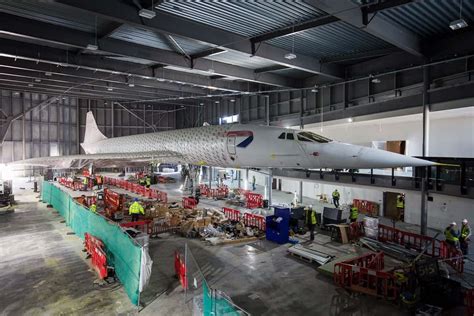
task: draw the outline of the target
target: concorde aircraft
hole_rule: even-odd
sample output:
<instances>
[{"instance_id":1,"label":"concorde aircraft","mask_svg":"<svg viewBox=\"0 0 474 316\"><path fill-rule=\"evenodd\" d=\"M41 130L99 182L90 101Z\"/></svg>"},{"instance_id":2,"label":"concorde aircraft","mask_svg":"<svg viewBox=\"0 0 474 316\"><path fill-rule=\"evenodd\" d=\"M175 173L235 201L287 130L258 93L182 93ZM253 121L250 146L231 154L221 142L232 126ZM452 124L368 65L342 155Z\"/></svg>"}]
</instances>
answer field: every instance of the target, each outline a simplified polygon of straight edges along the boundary
<instances>
[{"instance_id":1,"label":"concorde aircraft","mask_svg":"<svg viewBox=\"0 0 474 316\"><path fill-rule=\"evenodd\" d=\"M386 151L338 142L308 131L265 126L233 124L229 125L207 126L112 138L105 137L98 128L92 112L87 113L84 141L81 145L86 154L63 156L33 158L16 162L21 164L45 166L56 168L81 168L90 164L101 167L110 167L128 165L134 163L158 162L240 168L290 168L313 169L323 168L344 169L382 168L437 165L432 162Z\"/></svg>"}]
</instances>

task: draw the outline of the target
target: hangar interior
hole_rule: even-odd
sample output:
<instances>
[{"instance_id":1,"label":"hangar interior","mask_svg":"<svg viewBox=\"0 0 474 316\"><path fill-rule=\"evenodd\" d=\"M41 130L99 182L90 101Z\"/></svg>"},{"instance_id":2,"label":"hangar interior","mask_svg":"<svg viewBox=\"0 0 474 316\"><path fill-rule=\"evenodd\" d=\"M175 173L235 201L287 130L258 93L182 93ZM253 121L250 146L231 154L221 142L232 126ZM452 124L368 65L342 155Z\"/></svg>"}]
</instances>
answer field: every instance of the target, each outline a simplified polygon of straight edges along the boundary
<instances>
[{"instance_id":1,"label":"hangar interior","mask_svg":"<svg viewBox=\"0 0 474 316\"><path fill-rule=\"evenodd\" d=\"M474 191L474 0L299 0L295 1L47 0L0 0L0 134L1 138L0 231L0 315L31 314L286 315L346 315L351 314L430 315L474 314L474 267L469 250ZM90 143L89 134L102 142L92 150L80 145ZM106 151L113 138L119 150ZM332 152L323 147L342 145Z\"/></svg>"}]
</instances>

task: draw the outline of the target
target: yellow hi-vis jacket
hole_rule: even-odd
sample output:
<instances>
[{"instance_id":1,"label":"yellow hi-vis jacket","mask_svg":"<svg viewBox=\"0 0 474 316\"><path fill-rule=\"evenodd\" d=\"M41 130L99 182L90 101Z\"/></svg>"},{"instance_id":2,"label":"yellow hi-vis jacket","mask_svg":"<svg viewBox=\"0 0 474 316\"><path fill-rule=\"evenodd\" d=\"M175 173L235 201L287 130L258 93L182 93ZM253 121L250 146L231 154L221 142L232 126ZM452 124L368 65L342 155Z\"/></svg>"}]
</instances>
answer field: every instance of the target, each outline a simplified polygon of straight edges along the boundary
<instances>
[{"instance_id":1,"label":"yellow hi-vis jacket","mask_svg":"<svg viewBox=\"0 0 474 316\"><path fill-rule=\"evenodd\" d=\"M340 196L339 192L338 191L334 191L332 194L332 197L335 198L339 198Z\"/></svg>"},{"instance_id":2,"label":"yellow hi-vis jacket","mask_svg":"<svg viewBox=\"0 0 474 316\"><path fill-rule=\"evenodd\" d=\"M404 208L404 203L403 199L397 198L396 207L399 208Z\"/></svg>"},{"instance_id":3,"label":"yellow hi-vis jacket","mask_svg":"<svg viewBox=\"0 0 474 316\"><path fill-rule=\"evenodd\" d=\"M148 177L147 175L146 180L146 185L150 186L151 184L151 177Z\"/></svg>"},{"instance_id":4,"label":"yellow hi-vis jacket","mask_svg":"<svg viewBox=\"0 0 474 316\"><path fill-rule=\"evenodd\" d=\"M350 211L350 219L357 219L358 217L358 208L356 207L352 207Z\"/></svg>"},{"instance_id":5,"label":"yellow hi-vis jacket","mask_svg":"<svg viewBox=\"0 0 474 316\"><path fill-rule=\"evenodd\" d=\"M86 185L88 184L88 179L86 176L83 180L83 184Z\"/></svg>"},{"instance_id":6,"label":"yellow hi-vis jacket","mask_svg":"<svg viewBox=\"0 0 474 316\"><path fill-rule=\"evenodd\" d=\"M308 209L306 209L306 220L305 218L306 224L310 224L314 225L317 224L316 214L315 211Z\"/></svg>"},{"instance_id":7,"label":"yellow hi-vis jacket","mask_svg":"<svg viewBox=\"0 0 474 316\"><path fill-rule=\"evenodd\" d=\"M447 227L444 232L446 240L449 241L455 242L459 241L459 240L458 236L457 236L452 233L453 229L451 227Z\"/></svg>"},{"instance_id":8,"label":"yellow hi-vis jacket","mask_svg":"<svg viewBox=\"0 0 474 316\"><path fill-rule=\"evenodd\" d=\"M144 210L142 206L136 200L134 203L133 202L129 208L129 214L144 214Z\"/></svg>"},{"instance_id":9,"label":"yellow hi-vis jacket","mask_svg":"<svg viewBox=\"0 0 474 316\"><path fill-rule=\"evenodd\" d=\"M89 210L95 213L97 212L97 208L96 204L92 204L89 209L91 209Z\"/></svg>"},{"instance_id":10,"label":"yellow hi-vis jacket","mask_svg":"<svg viewBox=\"0 0 474 316\"><path fill-rule=\"evenodd\" d=\"M471 235L471 231L469 225L462 225L461 230L461 238L465 239L470 237Z\"/></svg>"}]
</instances>

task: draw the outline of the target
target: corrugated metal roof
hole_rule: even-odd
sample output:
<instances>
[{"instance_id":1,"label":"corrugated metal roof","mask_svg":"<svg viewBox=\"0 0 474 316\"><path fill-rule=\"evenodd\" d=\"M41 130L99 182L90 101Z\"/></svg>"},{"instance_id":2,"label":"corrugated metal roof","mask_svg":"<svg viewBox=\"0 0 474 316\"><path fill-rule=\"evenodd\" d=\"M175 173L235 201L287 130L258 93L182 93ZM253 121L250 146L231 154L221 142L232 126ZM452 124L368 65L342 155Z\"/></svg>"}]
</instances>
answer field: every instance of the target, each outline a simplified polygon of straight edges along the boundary
<instances>
[{"instance_id":1,"label":"corrugated metal roof","mask_svg":"<svg viewBox=\"0 0 474 316\"><path fill-rule=\"evenodd\" d=\"M148 65L154 64L157 62L152 62L148 60L139 58L131 57L119 56L116 56L112 57L105 57L107 58L122 61L128 62L141 64Z\"/></svg>"},{"instance_id":2,"label":"corrugated metal roof","mask_svg":"<svg viewBox=\"0 0 474 316\"><path fill-rule=\"evenodd\" d=\"M344 55L391 47L389 44L377 38L342 21L339 21L303 31L295 34L277 38L267 41L272 45L280 47L291 52L293 43L293 35L294 37L294 51L297 56L298 53L318 58Z\"/></svg>"},{"instance_id":3,"label":"corrugated metal roof","mask_svg":"<svg viewBox=\"0 0 474 316\"><path fill-rule=\"evenodd\" d=\"M293 69L289 68L289 69L276 70L271 72L276 74L285 76L296 79L304 79L315 75L298 69Z\"/></svg>"},{"instance_id":4,"label":"corrugated metal roof","mask_svg":"<svg viewBox=\"0 0 474 316\"><path fill-rule=\"evenodd\" d=\"M173 37L176 41L183 49L188 55L191 55L212 48L213 46L204 43L189 39L176 36L173 35Z\"/></svg>"},{"instance_id":5,"label":"corrugated metal roof","mask_svg":"<svg viewBox=\"0 0 474 316\"><path fill-rule=\"evenodd\" d=\"M426 38L446 33L453 32L448 26L451 21L459 19L460 0L423 0L400 6L380 12L381 16L392 22L402 25L411 30L420 36ZM474 1L470 0L464 0L462 4L462 17L470 25L474 25Z\"/></svg>"},{"instance_id":6,"label":"corrugated metal roof","mask_svg":"<svg viewBox=\"0 0 474 316\"><path fill-rule=\"evenodd\" d=\"M326 15L326 13L306 4L300 0L292 1L223 1L204 0L200 1L167 1L160 4L158 9L178 16L208 25L231 32L245 36L253 36L280 28L292 25L309 19Z\"/></svg>"},{"instance_id":7,"label":"corrugated metal roof","mask_svg":"<svg viewBox=\"0 0 474 316\"><path fill-rule=\"evenodd\" d=\"M208 59L230 64L247 68L254 69L275 65L276 64L266 59L256 56L252 57L248 54L243 53L234 51L227 51L227 52L207 57L205 58Z\"/></svg>"},{"instance_id":8,"label":"corrugated metal roof","mask_svg":"<svg viewBox=\"0 0 474 316\"><path fill-rule=\"evenodd\" d=\"M142 45L148 46L160 49L173 50L168 45L163 35L143 28L139 28L128 25L123 25L117 30L109 37L113 38Z\"/></svg>"},{"instance_id":9,"label":"corrugated metal roof","mask_svg":"<svg viewBox=\"0 0 474 316\"><path fill-rule=\"evenodd\" d=\"M10 1L0 1L0 11L11 14L17 15L22 17L53 24L70 28L83 31L94 33L96 28L96 17L91 14L85 14L81 12L73 10L61 4L50 1L25 0L17 1L12 0ZM99 30L110 22L99 18L97 18L97 29Z\"/></svg>"}]
</instances>

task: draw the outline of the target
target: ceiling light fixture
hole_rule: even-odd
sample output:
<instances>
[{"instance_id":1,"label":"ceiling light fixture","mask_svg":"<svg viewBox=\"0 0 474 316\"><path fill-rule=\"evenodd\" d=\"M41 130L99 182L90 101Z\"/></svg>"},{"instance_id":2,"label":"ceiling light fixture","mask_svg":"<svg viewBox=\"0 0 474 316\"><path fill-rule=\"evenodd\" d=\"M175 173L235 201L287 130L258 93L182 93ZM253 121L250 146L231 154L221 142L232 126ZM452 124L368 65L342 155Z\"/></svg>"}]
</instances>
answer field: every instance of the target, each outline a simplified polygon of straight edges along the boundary
<instances>
[{"instance_id":1,"label":"ceiling light fixture","mask_svg":"<svg viewBox=\"0 0 474 316\"><path fill-rule=\"evenodd\" d=\"M143 9L139 10L139 16L145 18L149 19L153 19L156 15L156 11L155 13L154 11L142 8Z\"/></svg>"},{"instance_id":2,"label":"ceiling light fixture","mask_svg":"<svg viewBox=\"0 0 474 316\"><path fill-rule=\"evenodd\" d=\"M215 104L219 104L220 103L217 99L215 102Z\"/></svg>"},{"instance_id":3,"label":"ceiling light fixture","mask_svg":"<svg viewBox=\"0 0 474 316\"><path fill-rule=\"evenodd\" d=\"M38 82L41 82L41 79L37 78L33 81L40 83Z\"/></svg>"},{"instance_id":4,"label":"ceiling light fixture","mask_svg":"<svg viewBox=\"0 0 474 316\"><path fill-rule=\"evenodd\" d=\"M449 26L452 30L456 30L464 28L468 26L468 24L462 17L462 8L463 0L460 0L460 4L459 19L450 22Z\"/></svg>"},{"instance_id":5,"label":"ceiling light fixture","mask_svg":"<svg viewBox=\"0 0 474 316\"><path fill-rule=\"evenodd\" d=\"M50 72L45 72L45 76L52 76L52 73Z\"/></svg>"},{"instance_id":6,"label":"ceiling light fixture","mask_svg":"<svg viewBox=\"0 0 474 316\"><path fill-rule=\"evenodd\" d=\"M201 102L199 105L202 106L205 104Z\"/></svg>"},{"instance_id":7,"label":"ceiling light fixture","mask_svg":"<svg viewBox=\"0 0 474 316\"><path fill-rule=\"evenodd\" d=\"M381 80L378 78L374 78L370 81L375 84L381 83Z\"/></svg>"},{"instance_id":8,"label":"ceiling light fixture","mask_svg":"<svg viewBox=\"0 0 474 316\"><path fill-rule=\"evenodd\" d=\"M29 82L28 87L33 87L34 86L31 82L30 84Z\"/></svg>"},{"instance_id":9,"label":"ceiling light fixture","mask_svg":"<svg viewBox=\"0 0 474 316\"><path fill-rule=\"evenodd\" d=\"M113 88L112 87L108 87L107 90L108 91L113 91Z\"/></svg>"},{"instance_id":10,"label":"ceiling light fixture","mask_svg":"<svg viewBox=\"0 0 474 316\"><path fill-rule=\"evenodd\" d=\"M316 88L312 88L311 91L313 93L318 93L319 91L319 89L315 87Z\"/></svg>"},{"instance_id":11,"label":"ceiling light fixture","mask_svg":"<svg viewBox=\"0 0 474 316\"><path fill-rule=\"evenodd\" d=\"M128 86L130 87L134 87L135 86L134 83L129 83Z\"/></svg>"},{"instance_id":12,"label":"ceiling light fixture","mask_svg":"<svg viewBox=\"0 0 474 316\"><path fill-rule=\"evenodd\" d=\"M235 99L231 99L230 102L235 102Z\"/></svg>"},{"instance_id":13,"label":"ceiling light fixture","mask_svg":"<svg viewBox=\"0 0 474 316\"><path fill-rule=\"evenodd\" d=\"M98 50L98 46L94 44L88 44L86 47L87 50L95 51Z\"/></svg>"},{"instance_id":14,"label":"ceiling light fixture","mask_svg":"<svg viewBox=\"0 0 474 316\"><path fill-rule=\"evenodd\" d=\"M288 53L284 55L284 59L285 58L289 60L292 60L297 58L296 54L294 53L295 39L294 29L294 25L293 24L293 29L292 34L293 32L292 41L292 48L291 53Z\"/></svg>"}]
</instances>

